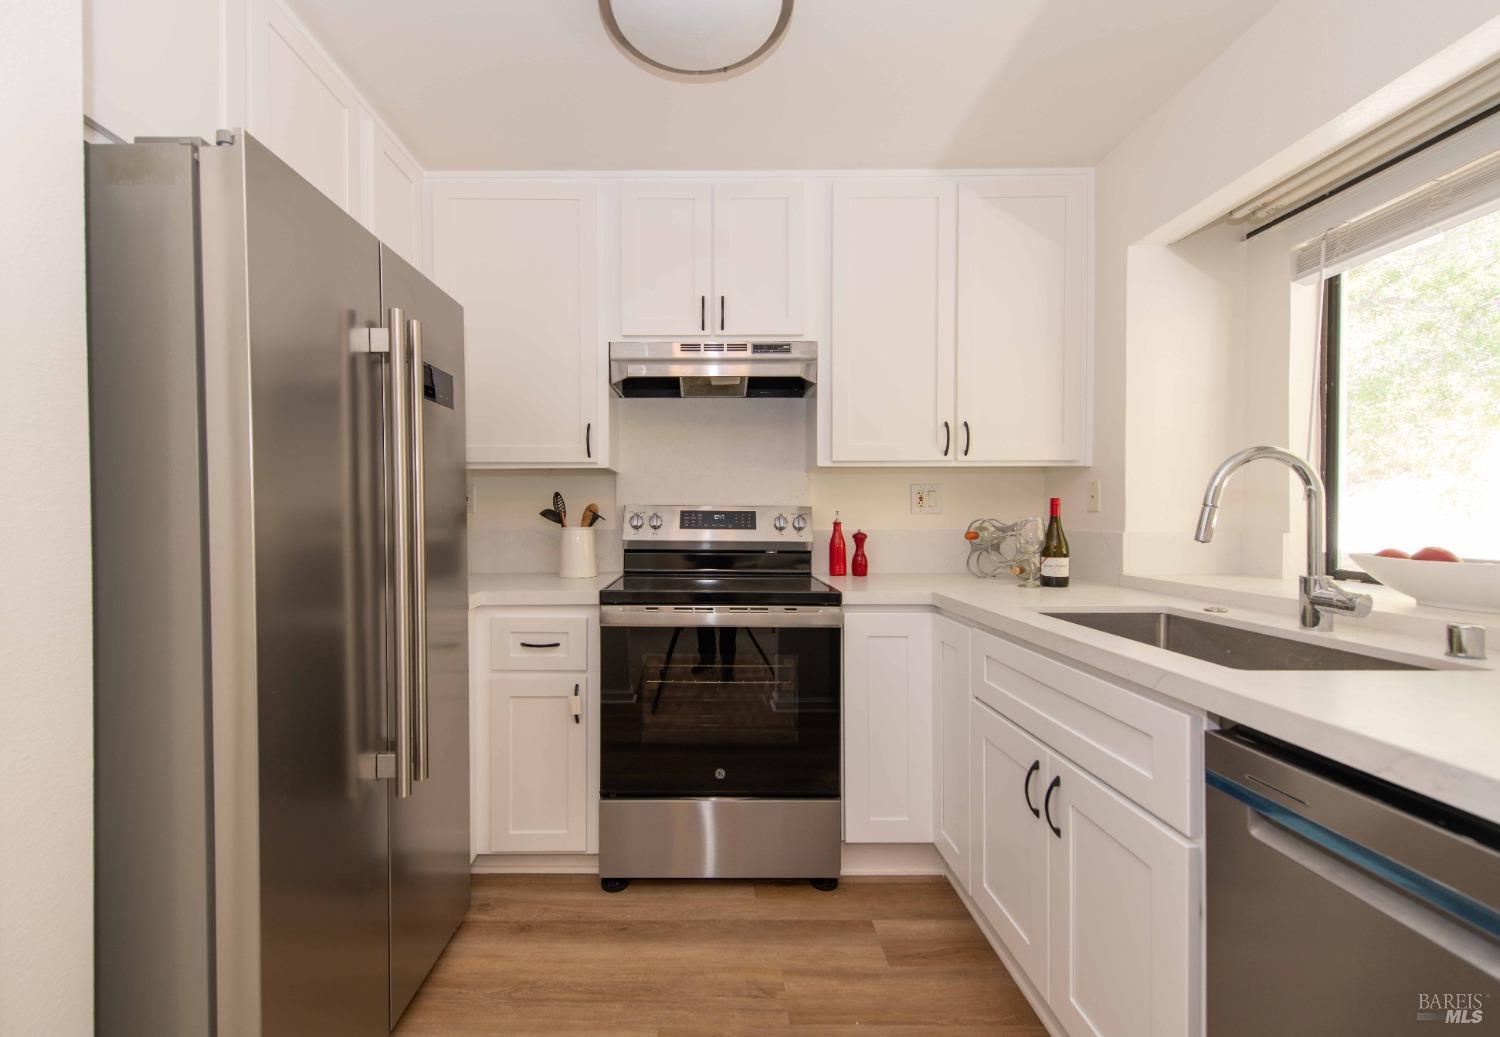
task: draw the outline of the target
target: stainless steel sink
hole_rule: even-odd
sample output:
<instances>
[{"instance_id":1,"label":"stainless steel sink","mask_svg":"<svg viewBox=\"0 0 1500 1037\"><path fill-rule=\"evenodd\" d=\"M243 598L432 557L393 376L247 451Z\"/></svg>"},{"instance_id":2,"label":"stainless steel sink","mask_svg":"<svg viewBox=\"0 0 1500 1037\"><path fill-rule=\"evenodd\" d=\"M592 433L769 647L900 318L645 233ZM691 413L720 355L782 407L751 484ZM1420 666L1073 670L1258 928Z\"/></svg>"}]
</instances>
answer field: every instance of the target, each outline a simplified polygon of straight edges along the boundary
<instances>
[{"instance_id":1,"label":"stainless steel sink","mask_svg":"<svg viewBox=\"0 0 1500 1037\"><path fill-rule=\"evenodd\" d=\"M1244 670L1427 670L1433 667L1410 664L1171 613L1148 611L1122 612L1049 612L1044 615L1219 665Z\"/></svg>"}]
</instances>

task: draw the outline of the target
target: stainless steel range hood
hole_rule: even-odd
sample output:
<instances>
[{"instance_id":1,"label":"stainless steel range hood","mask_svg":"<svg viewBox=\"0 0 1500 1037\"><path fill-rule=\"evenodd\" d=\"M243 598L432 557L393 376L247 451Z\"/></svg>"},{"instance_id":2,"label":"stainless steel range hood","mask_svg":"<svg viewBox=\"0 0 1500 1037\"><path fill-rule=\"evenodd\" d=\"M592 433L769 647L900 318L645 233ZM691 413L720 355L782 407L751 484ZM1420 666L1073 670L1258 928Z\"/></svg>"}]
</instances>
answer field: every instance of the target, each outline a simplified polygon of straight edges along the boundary
<instances>
[{"instance_id":1,"label":"stainless steel range hood","mask_svg":"<svg viewBox=\"0 0 1500 1037\"><path fill-rule=\"evenodd\" d=\"M609 346L611 387L618 396L630 398L799 398L813 395L816 384L817 343L812 341L736 342L612 341Z\"/></svg>"}]
</instances>

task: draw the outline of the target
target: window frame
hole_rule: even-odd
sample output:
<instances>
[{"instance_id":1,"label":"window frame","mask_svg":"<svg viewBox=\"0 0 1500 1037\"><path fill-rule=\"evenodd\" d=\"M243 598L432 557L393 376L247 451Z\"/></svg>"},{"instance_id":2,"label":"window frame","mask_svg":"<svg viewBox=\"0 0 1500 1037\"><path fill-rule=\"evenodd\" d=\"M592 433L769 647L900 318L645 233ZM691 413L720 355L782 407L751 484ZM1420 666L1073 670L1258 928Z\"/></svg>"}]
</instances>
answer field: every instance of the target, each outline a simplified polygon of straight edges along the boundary
<instances>
[{"instance_id":1,"label":"window frame","mask_svg":"<svg viewBox=\"0 0 1500 1037\"><path fill-rule=\"evenodd\" d=\"M1375 584L1380 582L1365 571L1340 567L1339 530L1340 449L1342 445L1340 399L1340 335L1342 315L1342 274L1336 274L1325 279L1323 287L1323 318L1321 330L1321 465L1325 491L1325 562L1327 570L1335 579Z\"/></svg>"}]
</instances>

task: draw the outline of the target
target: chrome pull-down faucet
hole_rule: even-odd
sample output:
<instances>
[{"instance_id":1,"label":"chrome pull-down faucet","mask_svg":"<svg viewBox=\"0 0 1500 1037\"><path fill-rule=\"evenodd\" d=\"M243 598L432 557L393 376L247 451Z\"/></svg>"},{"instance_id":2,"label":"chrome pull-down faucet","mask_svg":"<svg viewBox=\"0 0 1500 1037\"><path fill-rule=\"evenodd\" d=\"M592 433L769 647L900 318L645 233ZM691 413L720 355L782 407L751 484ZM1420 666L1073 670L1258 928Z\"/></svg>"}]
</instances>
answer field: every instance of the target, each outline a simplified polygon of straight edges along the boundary
<instances>
[{"instance_id":1,"label":"chrome pull-down faucet","mask_svg":"<svg viewBox=\"0 0 1500 1037\"><path fill-rule=\"evenodd\" d=\"M1300 621L1304 629L1331 630L1334 612L1363 617L1371 612L1373 601L1369 595L1346 591L1327 575L1324 545L1326 514L1324 485L1318 473L1305 460L1283 449L1269 446L1256 446L1237 452L1225 460L1211 476L1204 497L1195 535L1197 542L1210 543L1214 533L1221 493L1231 476L1246 463L1262 458L1279 461L1298 475L1304 486L1307 522L1307 572L1299 579Z\"/></svg>"}]
</instances>

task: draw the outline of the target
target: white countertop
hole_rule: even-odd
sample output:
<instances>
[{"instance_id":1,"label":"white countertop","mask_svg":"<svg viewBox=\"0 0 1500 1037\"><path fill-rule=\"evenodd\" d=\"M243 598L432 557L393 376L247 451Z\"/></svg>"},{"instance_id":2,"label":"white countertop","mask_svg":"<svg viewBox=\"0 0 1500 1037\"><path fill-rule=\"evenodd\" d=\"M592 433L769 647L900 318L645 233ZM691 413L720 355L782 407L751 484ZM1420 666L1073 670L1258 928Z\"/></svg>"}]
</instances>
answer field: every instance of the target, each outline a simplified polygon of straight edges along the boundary
<instances>
[{"instance_id":1,"label":"white countertop","mask_svg":"<svg viewBox=\"0 0 1500 1037\"><path fill-rule=\"evenodd\" d=\"M469 607L492 606L560 606L599 605L599 591L620 576L617 571L586 578L562 578L553 573L521 573L469 574Z\"/></svg>"},{"instance_id":2,"label":"white countertop","mask_svg":"<svg viewBox=\"0 0 1500 1037\"><path fill-rule=\"evenodd\" d=\"M818 577L841 589L845 608L932 608L1149 689L1169 700L1246 725L1500 824L1500 674L1490 663L1460 664L1444 658L1440 624L1415 624L1413 632L1340 618L1331 634L1300 631L1292 602L1274 606L1269 598L1207 619L1266 629L1281 635L1445 668L1432 671L1245 671L1226 668L1042 615L1047 610L1162 608L1200 615L1208 595L1198 598L1125 587L1079 583L1065 589L1022 588L1011 581L981 580L963 574ZM564 579L551 574L487 574L470 576L470 606L598 605L598 592L620 574L603 573L592 579Z\"/></svg>"},{"instance_id":3,"label":"white countertop","mask_svg":"<svg viewBox=\"0 0 1500 1037\"><path fill-rule=\"evenodd\" d=\"M1444 645L1434 636L1415 637L1383 628L1362 627L1359 620L1339 619L1331 633L1302 632L1291 607L1273 612L1236 608L1208 619L1271 630L1279 635L1441 667L1433 671L1245 671L1226 668L1042 615L1042 611L1155 607L1201 615L1203 601L1116 586L1077 584L1065 589L1022 588L1011 582L980 580L964 575L893 576L826 578L843 592L845 608L931 607L1153 690L1168 699L1241 723L1500 824L1500 674L1490 663L1460 664L1443 657Z\"/></svg>"}]
</instances>

